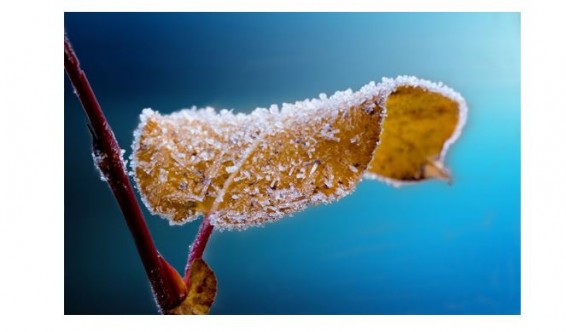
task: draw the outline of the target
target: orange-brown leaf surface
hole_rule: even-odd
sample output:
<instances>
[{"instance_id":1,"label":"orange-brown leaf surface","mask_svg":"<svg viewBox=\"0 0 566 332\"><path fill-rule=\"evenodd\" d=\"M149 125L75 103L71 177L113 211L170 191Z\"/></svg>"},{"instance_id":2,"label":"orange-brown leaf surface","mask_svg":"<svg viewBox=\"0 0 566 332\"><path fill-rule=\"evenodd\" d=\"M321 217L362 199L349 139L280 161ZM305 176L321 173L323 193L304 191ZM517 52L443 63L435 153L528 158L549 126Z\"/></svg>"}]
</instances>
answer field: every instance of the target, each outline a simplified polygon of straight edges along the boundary
<instances>
[{"instance_id":1,"label":"orange-brown leaf surface","mask_svg":"<svg viewBox=\"0 0 566 332\"><path fill-rule=\"evenodd\" d=\"M189 278L188 292L186 297L182 303L177 307L169 311L168 314L191 315L199 315L208 314L211 306L213 304L217 291L217 282L215 274L205 262L201 259L197 259L191 264Z\"/></svg>"},{"instance_id":2,"label":"orange-brown leaf surface","mask_svg":"<svg viewBox=\"0 0 566 332\"><path fill-rule=\"evenodd\" d=\"M399 77L376 85L372 82L357 92L338 92L329 98L322 94L319 98L268 109L257 109L249 114L234 114L228 111L216 112L210 108L185 110L165 116L151 110L144 110L134 141L132 163L135 179L144 201L150 210L167 218L174 224L190 221L203 214L209 215L211 223L220 229L240 229L276 220L314 204L328 203L351 193L364 174L394 183L446 176L442 163L447 147L457 136L465 118L465 104L459 94L444 86L409 77Z\"/></svg>"},{"instance_id":3,"label":"orange-brown leaf surface","mask_svg":"<svg viewBox=\"0 0 566 332\"><path fill-rule=\"evenodd\" d=\"M381 141L367 170L366 177L370 178L375 177L396 185L408 182L414 182L431 178L438 178L450 180L450 173L444 168L443 160L449 145L456 140L465 121L466 111L466 104L459 95L448 89L439 85L412 78L400 78L396 80L384 80L385 92L384 105L387 116L382 125Z\"/></svg>"}]
</instances>

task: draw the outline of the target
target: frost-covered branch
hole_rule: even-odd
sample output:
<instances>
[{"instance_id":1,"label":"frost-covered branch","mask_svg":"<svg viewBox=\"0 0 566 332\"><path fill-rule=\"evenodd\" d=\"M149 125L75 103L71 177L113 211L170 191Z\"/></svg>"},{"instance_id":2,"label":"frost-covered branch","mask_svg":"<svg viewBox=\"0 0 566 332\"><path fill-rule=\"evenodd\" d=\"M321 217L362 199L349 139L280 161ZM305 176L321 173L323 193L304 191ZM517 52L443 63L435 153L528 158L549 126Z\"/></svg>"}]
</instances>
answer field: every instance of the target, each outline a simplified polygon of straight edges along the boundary
<instances>
[{"instance_id":1,"label":"frost-covered branch","mask_svg":"<svg viewBox=\"0 0 566 332\"><path fill-rule=\"evenodd\" d=\"M180 275L159 255L145 221L142 211L135 196L133 188L129 180L122 155L123 151L119 146L85 74L80 67L79 61L67 37L65 35L64 49L65 59L64 63L67 74L83 107L89 122L89 127L93 140L93 154L96 165L100 171L103 178L108 184L118 202L131 233L155 295L157 303L163 312L176 307L186 297L186 289Z\"/></svg>"}]
</instances>

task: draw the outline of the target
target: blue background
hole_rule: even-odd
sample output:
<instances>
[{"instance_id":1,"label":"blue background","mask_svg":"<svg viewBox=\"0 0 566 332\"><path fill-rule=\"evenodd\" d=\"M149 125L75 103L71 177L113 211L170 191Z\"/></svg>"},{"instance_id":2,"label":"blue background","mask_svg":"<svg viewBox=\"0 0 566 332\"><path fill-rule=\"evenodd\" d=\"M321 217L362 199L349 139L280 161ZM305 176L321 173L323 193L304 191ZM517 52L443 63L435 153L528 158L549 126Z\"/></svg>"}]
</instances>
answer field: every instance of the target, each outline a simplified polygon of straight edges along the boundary
<instances>
[{"instance_id":1,"label":"blue background","mask_svg":"<svg viewBox=\"0 0 566 332\"><path fill-rule=\"evenodd\" d=\"M357 89L372 80L408 74L435 81L443 81L466 97L470 117L460 140L451 148L446 161L456 180L451 186L437 180L396 189L376 181L363 181L353 194L331 205L315 207L262 228L214 233L204 256L218 276L219 290L211 314L520 314L520 15L516 13L407 14L383 13L321 14L65 13L65 27L120 144L130 155L132 136L142 109L148 106L166 113L194 105L249 111L256 107L291 102L349 88ZM90 157L90 139L82 109L65 78L65 314L153 314L157 312L144 271L120 211L105 183L101 182ZM159 250L177 269L182 270L199 222L171 228L165 220L145 214Z\"/></svg>"}]
</instances>

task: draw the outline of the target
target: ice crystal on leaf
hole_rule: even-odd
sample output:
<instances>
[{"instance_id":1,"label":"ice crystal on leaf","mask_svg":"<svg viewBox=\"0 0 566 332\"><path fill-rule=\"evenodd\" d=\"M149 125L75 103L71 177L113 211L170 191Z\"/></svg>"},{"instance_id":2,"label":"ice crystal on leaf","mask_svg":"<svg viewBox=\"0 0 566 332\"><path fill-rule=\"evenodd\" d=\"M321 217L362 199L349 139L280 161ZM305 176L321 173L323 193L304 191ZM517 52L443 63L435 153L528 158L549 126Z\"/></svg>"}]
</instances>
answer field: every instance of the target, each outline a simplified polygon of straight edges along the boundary
<instances>
[{"instance_id":1,"label":"ice crystal on leaf","mask_svg":"<svg viewBox=\"0 0 566 332\"><path fill-rule=\"evenodd\" d=\"M395 184L418 181L431 177L448 177L442 163L447 148L457 137L465 119L466 106L460 95L445 86L410 77L399 77L393 80L387 78L377 85L372 82L356 93L349 90L338 92L329 97L321 93L320 98L283 105L280 109L274 104L269 109L259 108L248 114L237 114L224 110L217 112L210 108L200 109L193 108L166 115L147 109L142 112L140 125L135 133L132 162L135 178L145 203L151 211L169 219L171 223L177 224L193 220L200 215L207 214L212 224L221 229L240 229L276 220L314 204L328 203L351 193L363 176L382 179Z\"/></svg>"}]
</instances>

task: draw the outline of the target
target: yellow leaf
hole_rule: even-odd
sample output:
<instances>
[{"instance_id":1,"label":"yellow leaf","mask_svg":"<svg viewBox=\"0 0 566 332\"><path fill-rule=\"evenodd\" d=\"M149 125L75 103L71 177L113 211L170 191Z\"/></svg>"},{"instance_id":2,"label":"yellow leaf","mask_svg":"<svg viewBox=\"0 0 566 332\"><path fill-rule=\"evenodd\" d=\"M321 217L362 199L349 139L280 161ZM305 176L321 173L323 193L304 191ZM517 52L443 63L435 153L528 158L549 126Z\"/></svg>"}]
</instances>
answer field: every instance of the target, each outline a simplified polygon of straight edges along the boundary
<instances>
[{"instance_id":1,"label":"yellow leaf","mask_svg":"<svg viewBox=\"0 0 566 332\"><path fill-rule=\"evenodd\" d=\"M208 314L211 306L213 304L217 291L217 282L215 274L205 262L201 259L197 259L191 264L189 278L188 294L182 303L177 307L167 312L168 314L189 315L199 315Z\"/></svg>"},{"instance_id":2,"label":"yellow leaf","mask_svg":"<svg viewBox=\"0 0 566 332\"><path fill-rule=\"evenodd\" d=\"M369 166L366 177L371 178L378 178L395 185L423 180L430 178L437 178L450 180L450 174L443 164L444 158L449 145L456 140L466 119L466 105L462 97L451 89L444 86L413 78L401 77L394 80L384 80L383 84L385 91L385 107L386 117L382 124L381 141Z\"/></svg>"},{"instance_id":3,"label":"yellow leaf","mask_svg":"<svg viewBox=\"0 0 566 332\"><path fill-rule=\"evenodd\" d=\"M372 82L357 92L338 92L329 98L323 95L316 99L284 105L280 111L275 105L268 109L257 109L250 114L233 114L225 110L218 113L211 109L192 109L165 115L149 110L144 110L135 138L132 162L136 182L146 204L151 211L166 217L174 224L190 221L203 214L208 214L211 223L218 228L239 229L276 220L314 204L328 203L351 193L370 165L369 176L398 180L413 180L445 174L441 162L449 141L455 137L455 128L462 123L461 113L453 114L453 108L462 112L460 95L445 87L409 77L400 77L377 85ZM385 131L380 142L380 130L383 114L386 110ZM457 124L450 127L448 122Z\"/></svg>"}]
</instances>

